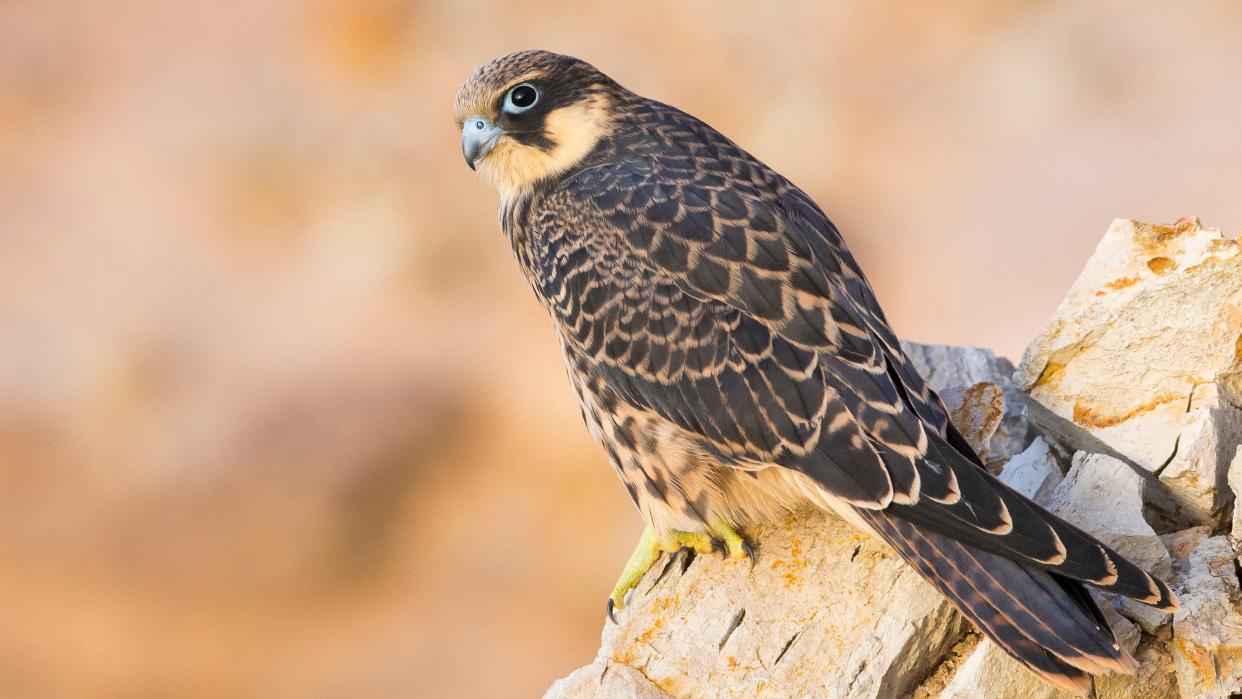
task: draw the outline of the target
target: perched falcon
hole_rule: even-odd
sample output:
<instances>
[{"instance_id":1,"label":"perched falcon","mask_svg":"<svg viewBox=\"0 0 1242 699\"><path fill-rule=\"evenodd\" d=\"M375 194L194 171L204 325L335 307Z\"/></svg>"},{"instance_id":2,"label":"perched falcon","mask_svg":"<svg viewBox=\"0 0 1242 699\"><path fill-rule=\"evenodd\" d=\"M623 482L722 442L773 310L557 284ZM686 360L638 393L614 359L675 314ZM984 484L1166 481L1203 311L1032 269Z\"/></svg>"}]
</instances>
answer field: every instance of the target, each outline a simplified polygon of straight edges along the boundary
<instances>
[{"instance_id":1,"label":"perched falcon","mask_svg":"<svg viewBox=\"0 0 1242 699\"><path fill-rule=\"evenodd\" d=\"M582 414L648 525L608 602L610 616L661 552L685 547L743 558L755 553L738 531L810 505L829 509L887 542L992 640L1035 673L1061 688L1081 693L1090 689L1090 673L1133 670L1134 661L1116 641L1084 583L1171 612L1179 603L1169 587L1095 539L997 481L950 422L945 407L905 356L864 275L832 222L804 192L696 117L632 93L582 60L542 51L524 51L499 58L475 72L460 89L455 104L465 160L500 189L500 223L533 290L552 317Z\"/></svg>"}]
</instances>

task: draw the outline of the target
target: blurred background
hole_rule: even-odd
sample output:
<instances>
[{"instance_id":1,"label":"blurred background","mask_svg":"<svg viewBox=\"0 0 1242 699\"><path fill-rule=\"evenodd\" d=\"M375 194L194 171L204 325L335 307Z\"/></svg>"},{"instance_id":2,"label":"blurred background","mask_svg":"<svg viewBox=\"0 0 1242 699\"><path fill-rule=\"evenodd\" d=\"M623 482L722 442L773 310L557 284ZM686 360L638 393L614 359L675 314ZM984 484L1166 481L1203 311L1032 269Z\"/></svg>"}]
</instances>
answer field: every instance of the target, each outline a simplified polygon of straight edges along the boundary
<instances>
[{"instance_id":1,"label":"blurred background","mask_svg":"<svg viewBox=\"0 0 1242 699\"><path fill-rule=\"evenodd\" d=\"M1115 2L678 2L401 1L6 0L0 3L0 696L532 696L594 655L608 591L642 526L573 406L549 323L526 286L496 225L496 195L463 165L450 105L458 85L478 64L515 49L541 47L585 57L628 87L701 116L811 192L845 232L902 336L922 341L988 346L1014 359L1047 319L1114 216L1169 222L1188 214L1235 235L1242 227L1242 4Z\"/></svg>"}]
</instances>

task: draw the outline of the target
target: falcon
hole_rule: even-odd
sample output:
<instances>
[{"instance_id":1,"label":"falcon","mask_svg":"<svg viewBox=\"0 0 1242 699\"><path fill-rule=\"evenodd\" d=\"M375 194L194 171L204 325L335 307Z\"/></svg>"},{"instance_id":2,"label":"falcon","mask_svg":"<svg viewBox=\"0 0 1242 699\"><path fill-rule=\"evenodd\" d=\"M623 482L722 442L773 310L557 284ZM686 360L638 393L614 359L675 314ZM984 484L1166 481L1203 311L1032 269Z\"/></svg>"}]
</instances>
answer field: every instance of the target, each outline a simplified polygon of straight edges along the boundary
<instances>
[{"instance_id":1,"label":"falcon","mask_svg":"<svg viewBox=\"0 0 1242 699\"><path fill-rule=\"evenodd\" d=\"M647 524L607 603L610 618L625 604L627 594L662 553L686 548L754 561L755 549L742 533L748 526L814 507L829 510L882 539L992 640L1030 670L1058 687L1081 694L1091 688L1091 673L1133 672L1136 662L1118 643L1085 585L1173 612L1179 603L1169 587L1087 533L1055 516L994 478L949 419L947 409L906 357L865 276L834 224L805 192L702 121L671 106L634 94L582 60L544 51L523 51L496 59L471 75L456 95L454 110L466 163L498 188L500 223L524 275L551 316L582 415Z\"/></svg>"}]
</instances>

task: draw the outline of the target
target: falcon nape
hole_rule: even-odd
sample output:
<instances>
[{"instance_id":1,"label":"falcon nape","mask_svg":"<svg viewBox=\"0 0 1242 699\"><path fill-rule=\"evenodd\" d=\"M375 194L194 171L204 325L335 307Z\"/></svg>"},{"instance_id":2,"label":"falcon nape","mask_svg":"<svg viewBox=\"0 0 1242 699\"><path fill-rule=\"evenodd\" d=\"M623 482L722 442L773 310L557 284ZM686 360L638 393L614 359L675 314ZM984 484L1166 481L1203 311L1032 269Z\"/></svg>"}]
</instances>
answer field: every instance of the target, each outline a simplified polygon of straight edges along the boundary
<instances>
[{"instance_id":1,"label":"falcon nape","mask_svg":"<svg viewBox=\"0 0 1242 699\"><path fill-rule=\"evenodd\" d=\"M994 479L950 422L945 407L904 355L863 273L832 222L804 192L703 122L670 106L633 94L582 60L543 51L524 51L499 58L472 74L454 102L465 160L499 188L501 226L528 281L552 317L587 427L601 445L648 525L608 602L610 615L661 552L686 547L741 558L755 554L737 530L811 506L826 508L883 539L994 642L1046 681L1075 693L1089 691L1091 673L1132 671L1136 663L1117 642L1083 583L1171 612L1179 604L1171 589L1114 551Z\"/></svg>"}]
</instances>

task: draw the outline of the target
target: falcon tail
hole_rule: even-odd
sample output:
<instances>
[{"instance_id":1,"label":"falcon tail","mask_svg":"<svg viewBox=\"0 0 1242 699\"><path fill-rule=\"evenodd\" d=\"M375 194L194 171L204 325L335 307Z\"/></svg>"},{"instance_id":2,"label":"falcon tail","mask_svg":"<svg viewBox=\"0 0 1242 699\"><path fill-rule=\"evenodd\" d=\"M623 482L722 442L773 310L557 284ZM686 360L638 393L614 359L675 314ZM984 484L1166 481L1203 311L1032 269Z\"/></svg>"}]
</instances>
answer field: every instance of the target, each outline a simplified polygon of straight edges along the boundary
<instances>
[{"instance_id":1,"label":"falcon tail","mask_svg":"<svg viewBox=\"0 0 1242 699\"><path fill-rule=\"evenodd\" d=\"M1063 690L1085 696L1092 688L1091 674L1113 672L1132 673L1136 667L1134 659L1119 644L1083 583L1036 568L1028 568L1004 557L968 547L942 535L926 531L882 511L858 510L864 520L935 588L943 594L992 641L1033 672Z\"/></svg>"}]
</instances>

